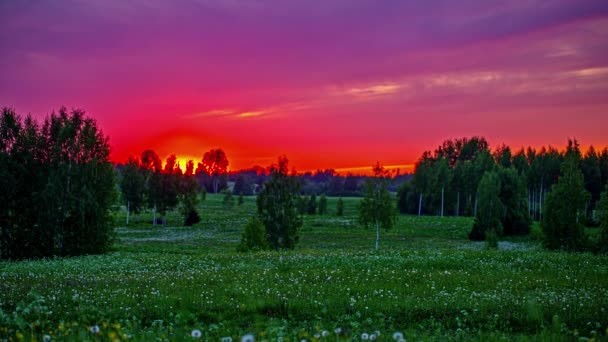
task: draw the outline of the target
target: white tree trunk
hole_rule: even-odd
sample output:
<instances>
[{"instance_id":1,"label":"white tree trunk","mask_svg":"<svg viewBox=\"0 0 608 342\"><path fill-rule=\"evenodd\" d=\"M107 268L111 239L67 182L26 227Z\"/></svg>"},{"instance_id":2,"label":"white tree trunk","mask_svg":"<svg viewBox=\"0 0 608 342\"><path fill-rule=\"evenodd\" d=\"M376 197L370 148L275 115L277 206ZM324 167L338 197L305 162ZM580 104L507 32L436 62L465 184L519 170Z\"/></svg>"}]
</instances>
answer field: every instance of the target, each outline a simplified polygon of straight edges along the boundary
<instances>
[{"instance_id":1,"label":"white tree trunk","mask_svg":"<svg viewBox=\"0 0 608 342\"><path fill-rule=\"evenodd\" d=\"M442 187L441 194L441 217L445 216L444 215L444 187Z\"/></svg>"},{"instance_id":2,"label":"white tree trunk","mask_svg":"<svg viewBox=\"0 0 608 342\"><path fill-rule=\"evenodd\" d=\"M128 200L127 205L127 210L126 221L126 225L129 225L129 221L130 209L130 203Z\"/></svg>"},{"instance_id":3,"label":"white tree trunk","mask_svg":"<svg viewBox=\"0 0 608 342\"><path fill-rule=\"evenodd\" d=\"M542 221L542 207L544 194L543 193L543 187L541 183L541 188L539 194L540 201L539 202L539 221Z\"/></svg>"},{"instance_id":4,"label":"white tree trunk","mask_svg":"<svg viewBox=\"0 0 608 342\"><path fill-rule=\"evenodd\" d=\"M379 223L377 219L376 222L376 236L375 249L378 250L379 246Z\"/></svg>"},{"instance_id":5,"label":"white tree trunk","mask_svg":"<svg viewBox=\"0 0 608 342\"><path fill-rule=\"evenodd\" d=\"M420 193L419 196L419 203L418 216L421 216L422 199L422 193Z\"/></svg>"}]
</instances>

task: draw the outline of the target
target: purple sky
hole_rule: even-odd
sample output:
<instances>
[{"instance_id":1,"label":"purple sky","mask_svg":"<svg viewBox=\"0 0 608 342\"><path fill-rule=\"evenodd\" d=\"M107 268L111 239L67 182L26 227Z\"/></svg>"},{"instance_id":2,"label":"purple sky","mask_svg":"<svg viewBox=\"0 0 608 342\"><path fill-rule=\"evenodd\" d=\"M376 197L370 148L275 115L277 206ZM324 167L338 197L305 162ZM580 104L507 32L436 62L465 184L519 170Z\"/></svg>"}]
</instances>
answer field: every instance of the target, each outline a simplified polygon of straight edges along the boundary
<instances>
[{"instance_id":1,"label":"purple sky","mask_svg":"<svg viewBox=\"0 0 608 342\"><path fill-rule=\"evenodd\" d=\"M270 163L280 154L286 154L298 169L346 168L370 165L378 160L387 165L412 164L424 149L432 149L444 139L469 135L485 135L492 144L564 146L568 137L577 137L583 146L608 144L608 1L464 1L332 1L253 1L225 0L171 1L23 1L0 1L0 105L13 107L20 113L42 117L61 105L83 108L96 118L112 142L115 161L154 147L163 157L170 153L199 159L211 147L224 147L234 168Z\"/></svg>"}]
</instances>

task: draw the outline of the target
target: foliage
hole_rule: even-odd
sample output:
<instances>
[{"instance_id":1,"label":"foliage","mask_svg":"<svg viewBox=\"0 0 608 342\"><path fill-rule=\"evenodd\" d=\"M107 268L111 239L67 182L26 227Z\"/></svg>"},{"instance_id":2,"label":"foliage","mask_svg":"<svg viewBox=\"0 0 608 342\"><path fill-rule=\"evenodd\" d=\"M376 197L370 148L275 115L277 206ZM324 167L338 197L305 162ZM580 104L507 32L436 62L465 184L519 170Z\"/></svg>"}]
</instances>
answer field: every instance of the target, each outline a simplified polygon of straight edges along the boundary
<instances>
[{"instance_id":1,"label":"foliage","mask_svg":"<svg viewBox=\"0 0 608 342\"><path fill-rule=\"evenodd\" d=\"M339 216L343 216L344 214L344 202L342 198L341 197L337 199L336 206L336 215Z\"/></svg>"},{"instance_id":2,"label":"foliage","mask_svg":"<svg viewBox=\"0 0 608 342\"><path fill-rule=\"evenodd\" d=\"M3 108L0 123L0 180L2 187L0 202L0 259L14 259L63 255L79 255L105 252L110 248L113 236L112 221L109 210L116 199L113 167L109 160L109 139L103 135L93 119L85 117L85 112L78 110L68 111L64 108L48 116L41 128L30 116L23 121L12 109Z\"/></svg>"},{"instance_id":3,"label":"foliage","mask_svg":"<svg viewBox=\"0 0 608 342\"><path fill-rule=\"evenodd\" d=\"M245 174L239 173L236 179L233 190L233 193L238 194L242 194L246 196L250 196L254 194L253 191L253 183L250 176Z\"/></svg>"},{"instance_id":4,"label":"foliage","mask_svg":"<svg viewBox=\"0 0 608 342\"><path fill-rule=\"evenodd\" d=\"M325 195L323 193L320 197L318 207L318 211L319 215L323 215L327 214L327 199Z\"/></svg>"},{"instance_id":5,"label":"foliage","mask_svg":"<svg viewBox=\"0 0 608 342\"><path fill-rule=\"evenodd\" d=\"M561 168L561 175L557 184L553 186L546 199L546 204L544 208L542 226L544 237L544 244L546 248L551 249L580 250L584 248L586 243L586 238L583 223L585 205L589 198L589 193L585 190L583 175L578 166L579 159L577 157L575 152L567 157Z\"/></svg>"},{"instance_id":6,"label":"foliage","mask_svg":"<svg viewBox=\"0 0 608 342\"><path fill-rule=\"evenodd\" d=\"M314 194L312 194L309 198L307 209L307 214L312 215L316 214L317 210L317 204L316 195Z\"/></svg>"},{"instance_id":7,"label":"foliage","mask_svg":"<svg viewBox=\"0 0 608 342\"><path fill-rule=\"evenodd\" d=\"M297 209L297 203L299 199L300 186L298 181L295 177L288 174L288 161L286 157L279 157L278 164L270 166L270 176L264 185L257 199L258 216L265 226L267 239L270 245L273 249L293 249L298 241L298 230L302 225L302 220Z\"/></svg>"},{"instance_id":8,"label":"foliage","mask_svg":"<svg viewBox=\"0 0 608 342\"><path fill-rule=\"evenodd\" d=\"M239 206L244 204L244 198L243 193L240 193L238 197L238 202L237 202Z\"/></svg>"},{"instance_id":9,"label":"foliage","mask_svg":"<svg viewBox=\"0 0 608 342\"><path fill-rule=\"evenodd\" d=\"M501 217L501 221L503 229L502 234L506 236L515 235L522 235L529 234L531 225L531 218L528 212L527 201L527 192L524 183L523 177L519 175L515 168L511 167L507 168L499 168L498 173L501 183L499 198L503 205L504 211Z\"/></svg>"},{"instance_id":10,"label":"foliage","mask_svg":"<svg viewBox=\"0 0 608 342\"><path fill-rule=\"evenodd\" d=\"M130 157L122 171L122 176L120 179L120 186L122 193L123 200L126 202L127 210L136 214L140 213L144 205L145 178L140 168L139 162L136 158Z\"/></svg>"},{"instance_id":11,"label":"foliage","mask_svg":"<svg viewBox=\"0 0 608 342\"><path fill-rule=\"evenodd\" d=\"M500 178L496 172L492 171L485 173L480 182L478 187L479 199L479 206L472 229L469 235L469 239L481 241L485 239L486 232L491 231L497 235L502 235L502 228L501 219L504 209L499 197L501 188Z\"/></svg>"},{"instance_id":12,"label":"foliage","mask_svg":"<svg viewBox=\"0 0 608 342\"><path fill-rule=\"evenodd\" d=\"M178 177L179 187L179 200L181 204L182 213L184 217L184 226L190 226L199 222L200 222L200 217L196 208L198 203L198 189L199 185L197 179L194 175L194 164L192 160L188 160L186 167L186 170L182 177Z\"/></svg>"},{"instance_id":13,"label":"foliage","mask_svg":"<svg viewBox=\"0 0 608 342\"><path fill-rule=\"evenodd\" d=\"M224 193L223 201L223 205L228 208L230 208L234 206L234 201L235 203L234 197L231 190L226 189L222 192Z\"/></svg>"},{"instance_id":14,"label":"foliage","mask_svg":"<svg viewBox=\"0 0 608 342\"><path fill-rule=\"evenodd\" d=\"M240 243L237 247L237 251L241 252L252 251L265 250L269 248L268 240L266 236L266 231L264 225L257 216L252 216L245 227L241 237Z\"/></svg>"},{"instance_id":15,"label":"foliage","mask_svg":"<svg viewBox=\"0 0 608 342\"><path fill-rule=\"evenodd\" d=\"M198 165L196 172L198 174L203 173L203 172L211 178L211 190L213 193L217 193L221 190L220 183L225 183L227 172L227 168L229 163L225 152L221 149L212 149L204 154L202 160Z\"/></svg>"},{"instance_id":16,"label":"foliage","mask_svg":"<svg viewBox=\"0 0 608 342\"><path fill-rule=\"evenodd\" d=\"M397 212L393 202L393 199L388 191L388 187L391 181L390 172L378 163L373 168L374 177L367 180L365 190L364 197L360 202L358 219L359 223L365 226L376 225L376 244L375 248L378 249L379 237L379 228L381 227L387 230L394 226Z\"/></svg>"},{"instance_id":17,"label":"foliage","mask_svg":"<svg viewBox=\"0 0 608 342\"><path fill-rule=\"evenodd\" d=\"M598 204L597 209L598 213L600 217L600 230L601 228L600 237L597 246L597 250L603 253L608 253L608 182L605 187L605 191L601 194L601 198Z\"/></svg>"}]
</instances>

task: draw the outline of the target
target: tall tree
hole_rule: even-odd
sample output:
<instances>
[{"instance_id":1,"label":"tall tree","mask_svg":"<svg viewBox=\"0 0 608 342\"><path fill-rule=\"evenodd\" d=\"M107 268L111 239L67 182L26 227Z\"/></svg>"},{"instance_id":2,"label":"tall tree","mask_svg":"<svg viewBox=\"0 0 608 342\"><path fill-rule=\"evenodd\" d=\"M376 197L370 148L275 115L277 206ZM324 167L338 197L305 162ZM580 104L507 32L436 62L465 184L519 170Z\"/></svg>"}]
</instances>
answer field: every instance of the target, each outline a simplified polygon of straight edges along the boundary
<instances>
[{"instance_id":1,"label":"tall tree","mask_svg":"<svg viewBox=\"0 0 608 342\"><path fill-rule=\"evenodd\" d=\"M160 201L162 201L162 163L160 157L152 150L146 150L142 152L141 159L141 167L143 171L145 183L145 191L148 207L153 209L153 225L156 225L157 221L157 208Z\"/></svg>"},{"instance_id":2,"label":"tall tree","mask_svg":"<svg viewBox=\"0 0 608 342\"><path fill-rule=\"evenodd\" d=\"M581 162L581 169L583 173L585 182L585 188L591 195L589 204L587 207L587 215L591 216L592 209L595 208L596 202L600 199L600 195L602 191L601 173L600 166L599 157L595 150L595 148L591 145L585 155Z\"/></svg>"},{"instance_id":3,"label":"tall tree","mask_svg":"<svg viewBox=\"0 0 608 342\"><path fill-rule=\"evenodd\" d=\"M501 217L503 214L503 205L499 198L501 187L500 178L496 172L492 171L485 173L479 183L478 189L479 197L479 208L476 215L473 227L469 235L470 240L485 240L487 232L491 231L497 235L501 235L502 231Z\"/></svg>"},{"instance_id":4,"label":"tall tree","mask_svg":"<svg viewBox=\"0 0 608 342\"><path fill-rule=\"evenodd\" d=\"M501 221L504 235L520 235L530 233L531 219L527 209L527 192L523 176L519 174L513 166L509 168L499 168L498 173L501 185L500 190L499 197L503 205L504 210L501 217Z\"/></svg>"},{"instance_id":5,"label":"tall tree","mask_svg":"<svg viewBox=\"0 0 608 342\"><path fill-rule=\"evenodd\" d=\"M184 217L184 226L190 226L196 223L200 222L200 217L196 208L197 203L198 205L198 181L194 175L194 162L190 159L186 165L186 169L182 177L179 178L179 194L181 205L182 213Z\"/></svg>"},{"instance_id":6,"label":"tall tree","mask_svg":"<svg viewBox=\"0 0 608 342\"><path fill-rule=\"evenodd\" d=\"M600 237L597 246L597 250L602 253L608 253L608 184L606 184L605 189L602 193L600 201L598 203L598 213L600 221L600 230L601 228Z\"/></svg>"},{"instance_id":7,"label":"tall tree","mask_svg":"<svg viewBox=\"0 0 608 342\"><path fill-rule=\"evenodd\" d=\"M318 207L318 211L319 215L323 215L327 214L327 199L324 193L320 197Z\"/></svg>"},{"instance_id":8,"label":"tall tree","mask_svg":"<svg viewBox=\"0 0 608 342\"><path fill-rule=\"evenodd\" d=\"M144 201L145 179L140 167L138 158L130 157L122 170L122 175L120 184L123 197L127 210L126 224L129 225L130 215L131 212L138 214L143 207Z\"/></svg>"},{"instance_id":9,"label":"tall tree","mask_svg":"<svg viewBox=\"0 0 608 342\"><path fill-rule=\"evenodd\" d=\"M551 249L580 250L584 247L586 240L583 223L585 205L589 197L589 195L584 187L584 180L583 175L578 166L578 158L576 153L569 153L561 168L561 175L558 182L552 188L546 199L546 204L541 224L544 235L544 244L546 248Z\"/></svg>"},{"instance_id":10,"label":"tall tree","mask_svg":"<svg viewBox=\"0 0 608 342\"><path fill-rule=\"evenodd\" d=\"M89 254L107 251L111 245L113 234L112 219L109 209L116 199L113 165L108 161L109 149L108 138L102 134L93 119L87 118L82 110L67 111L64 107L48 116L41 127L30 117L23 120L10 109L4 108L0 122L0 184L3 190L0 196L0 257L11 259Z\"/></svg>"},{"instance_id":11,"label":"tall tree","mask_svg":"<svg viewBox=\"0 0 608 342\"><path fill-rule=\"evenodd\" d=\"M302 219L299 214L297 208L297 204L299 199L300 185L298 179L293 175L289 175L288 168L288 161L286 157L280 157L277 164L271 166L269 179L264 184L262 189L257 198L257 206L258 216L263 223L266 229L266 234L270 246L274 249L279 249L283 248L292 249L294 248L299 239L298 230L302 225Z\"/></svg>"},{"instance_id":12,"label":"tall tree","mask_svg":"<svg viewBox=\"0 0 608 342\"><path fill-rule=\"evenodd\" d=\"M205 153L203 157L202 162L198 164L197 173L204 172L211 177L212 187L213 193L217 193L220 189L220 184L221 180L226 178L227 174L227 168L229 163L226 155L223 150L218 148L219 149L213 149Z\"/></svg>"},{"instance_id":13,"label":"tall tree","mask_svg":"<svg viewBox=\"0 0 608 342\"><path fill-rule=\"evenodd\" d=\"M379 246L379 229L381 227L387 230L394 226L396 219L396 209L392 198L388 190L391 180L390 172L383 167L379 162L372 168L374 176L367 179L364 196L359 205L359 214L358 219L360 223L366 227L370 225L375 225L376 229L376 236L375 249L378 250Z\"/></svg>"}]
</instances>

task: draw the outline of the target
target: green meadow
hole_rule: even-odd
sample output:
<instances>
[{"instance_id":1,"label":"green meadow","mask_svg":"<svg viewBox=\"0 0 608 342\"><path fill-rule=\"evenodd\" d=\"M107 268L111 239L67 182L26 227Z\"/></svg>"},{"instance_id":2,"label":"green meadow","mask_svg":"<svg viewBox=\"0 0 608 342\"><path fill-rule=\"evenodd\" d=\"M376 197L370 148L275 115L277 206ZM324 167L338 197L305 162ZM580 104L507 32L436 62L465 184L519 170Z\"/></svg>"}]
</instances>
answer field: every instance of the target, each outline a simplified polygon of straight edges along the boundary
<instances>
[{"instance_id":1,"label":"green meadow","mask_svg":"<svg viewBox=\"0 0 608 342\"><path fill-rule=\"evenodd\" d=\"M472 218L399 216L395 228L380 233L380 251L374 251L375 230L359 227L356 218L357 198L345 198L345 216L335 216L336 198L329 198L328 215L306 215L298 244L294 251L247 253L235 252L243 227L256 210L255 197L246 197L243 206L224 207L221 195L208 195L200 205L201 222L191 227L183 227L178 212L169 214L167 226L152 226L152 213L142 213L126 227L124 208L115 213L116 236L113 252L103 255L16 262L0 262L0 340L87 340L106 341L127 340L240 341L245 334L253 334L257 341L335 341L368 340L393 341L400 332L407 341L432 340L606 340L608 329L608 257L584 253L549 252L542 249L538 240L540 229L536 224L530 237L501 240L498 250L485 249L483 243L468 241L467 236L472 224Z\"/></svg>"}]
</instances>

